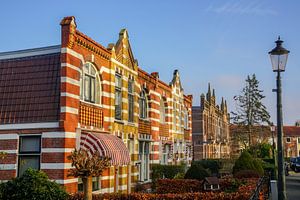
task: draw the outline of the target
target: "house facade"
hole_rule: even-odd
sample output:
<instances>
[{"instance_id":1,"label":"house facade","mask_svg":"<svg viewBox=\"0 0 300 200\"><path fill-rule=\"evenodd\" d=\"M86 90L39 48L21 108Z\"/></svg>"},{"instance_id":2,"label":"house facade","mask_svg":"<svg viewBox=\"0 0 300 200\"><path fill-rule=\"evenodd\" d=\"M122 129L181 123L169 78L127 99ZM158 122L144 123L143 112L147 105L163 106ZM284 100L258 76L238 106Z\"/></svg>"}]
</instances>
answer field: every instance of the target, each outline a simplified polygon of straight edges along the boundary
<instances>
[{"instance_id":1,"label":"house facade","mask_svg":"<svg viewBox=\"0 0 300 200\"><path fill-rule=\"evenodd\" d=\"M91 152L97 151L112 158L110 168L104 171L102 177L93 177L93 189L95 193L116 192L131 192L137 183L146 184L151 182L151 165L159 163L164 164L176 164L180 162L190 163L192 159L191 126L191 116L192 96L184 95L180 80L179 72L175 69L171 82L167 84L160 80L158 72L149 74L141 69L132 52L127 30L121 29L117 42L106 47L96 42L78 30L74 17L65 17L61 22L61 45L55 46L11 52L0 53L0 68L1 72L0 89L3 94L0 98L0 150L7 153L7 158L0 160L0 179L4 181L20 175L29 167L42 170L53 180L65 186L68 192L75 192L83 187L80 179L68 176L68 171L72 166L67 157L76 148L84 148Z\"/></svg>"},{"instance_id":2,"label":"house facade","mask_svg":"<svg viewBox=\"0 0 300 200\"><path fill-rule=\"evenodd\" d=\"M208 89L206 96L202 93L200 101L200 106L192 106L192 129L193 133L194 160L209 159L229 158L230 154L230 149L229 126L229 114L227 110L227 104L222 97L222 101L220 105L216 105L216 100L215 91L211 92L210 83Z\"/></svg>"},{"instance_id":3,"label":"house facade","mask_svg":"<svg viewBox=\"0 0 300 200\"><path fill-rule=\"evenodd\" d=\"M284 157L288 158L291 157L296 157L300 156L300 126L284 126L283 129L283 137L284 153Z\"/></svg>"}]
</instances>

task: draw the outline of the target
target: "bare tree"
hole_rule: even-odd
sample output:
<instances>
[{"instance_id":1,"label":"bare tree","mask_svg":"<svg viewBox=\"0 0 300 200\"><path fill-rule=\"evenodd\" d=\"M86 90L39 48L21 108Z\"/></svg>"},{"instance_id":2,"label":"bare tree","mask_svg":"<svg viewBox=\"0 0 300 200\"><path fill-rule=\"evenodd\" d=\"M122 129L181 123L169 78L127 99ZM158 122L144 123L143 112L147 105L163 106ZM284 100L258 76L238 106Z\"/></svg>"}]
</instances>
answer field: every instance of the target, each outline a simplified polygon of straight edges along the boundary
<instances>
[{"instance_id":1,"label":"bare tree","mask_svg":"<svg viewBox=\"0 0 300 200\"><path fill-rule=\"evenodd\" d=\"M68 176L80 177L81 178L83 183L84 197L85 200L92 200L92 177L98 177L102 175L103 171L104 170L110 166L110 158L104 156L100 156L99 152L96 152L91 155L85 150L80 148L79 150L74 150L68 157L68 159L72 161L72 167L75 167L69 170L69 172Z\"/></svg>"}]
</instances>

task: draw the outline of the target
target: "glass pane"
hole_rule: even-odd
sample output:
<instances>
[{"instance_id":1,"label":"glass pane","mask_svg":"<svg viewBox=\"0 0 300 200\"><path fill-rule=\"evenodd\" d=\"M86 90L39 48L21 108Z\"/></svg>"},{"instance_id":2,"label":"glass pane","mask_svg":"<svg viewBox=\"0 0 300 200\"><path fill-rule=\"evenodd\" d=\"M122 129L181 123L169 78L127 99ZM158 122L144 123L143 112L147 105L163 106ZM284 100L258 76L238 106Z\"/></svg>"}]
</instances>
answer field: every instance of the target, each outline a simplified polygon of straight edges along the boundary
<instances>
[{"instance_id":1,"label":"glass pane","mask_svg":"<svg viewBox=\"0 0 300 200\"><path fill-rule=\"evenodd\" d=\"M128 83L128 93L133 93L133 82L131 79Z\"/></svg>"},{"instance_id":2,"label":"glass pane","mask_svg":"<svg viewBox=\"0 0 300 200\"><path fill-rule=\"evenodd\" d=\"M88 75L89 71L89 64L85 64L83 69L84 73L87 73Z\"/></svg>"},{"instance_id":3,"label":"glass pane","mask_svg":"<svg viewBox=\"0 0 300 200\"><path fill-rule=\"evenodd\" d=\"M35 169L39 170L40 168L40 156L19 156L18 171L19 176L20 176L29 168Z\"/></svg>"},{"instance_id":4,"label":"glass pane","mask_svg":"<svg viewBox=\"0 0 300 200\"><path fill-rule=\"evenodd\" d=\"M90 66L90 75L95 76L96 72L96 71L93 66Z\"/></svg>"},{"instance_id":5,"label":"glass pane","mask_svg":"<svg viewBox=\"0 0 300 200\"><path fill-rule=\"evenodd\" d=\"M86 75L85 74L84 81L84 96L85 98L84 99L88 101L90 101L90 94L89 90L90 86L90 78Z\"/></svg>"},{"instance_id":6,"label":"glass pane","mask_svg":"<svg viewBox=\"0 0 300 200\"><path fill-rule=\"evenodd\" d=\"M90 94L91 98L91 102L95 102L95 78L94 77L90 77L91 83Z\"/></svg>"},{"instance_id":7,"label":"glass pane","mask_svg":"<svg viewBox=\"0 0 300 200\"><path fill-rule=\"evenodd\" d=\"M115 82L116 86L117 87L121 88L122 86L121 76L117 74L116 74L115 78Z\"/></svg>"},{"instance_id":8,"label":"glass pane","mask_svg":"<svg viewBox=\"0 0 300 200\"><path fill-rule=\"evenodd\" d=\"M40 143L41 137L39 136L24 136L20 137L20 153L32 152L36 152L39 153L40 151Z\"/></svg>"}]
</instances>

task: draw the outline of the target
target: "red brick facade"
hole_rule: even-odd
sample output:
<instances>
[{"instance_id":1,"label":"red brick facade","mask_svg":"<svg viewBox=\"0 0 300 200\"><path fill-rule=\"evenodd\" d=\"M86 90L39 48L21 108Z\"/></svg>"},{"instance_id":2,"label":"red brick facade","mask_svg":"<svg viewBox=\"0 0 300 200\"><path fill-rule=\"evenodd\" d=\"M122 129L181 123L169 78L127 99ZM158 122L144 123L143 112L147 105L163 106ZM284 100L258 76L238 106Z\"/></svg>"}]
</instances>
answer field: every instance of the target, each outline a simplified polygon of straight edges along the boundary
<instances>
[{"instance_id":1,"label":"red brick facade","mask_svg":"<svg viewBox=\"0 0 300 200\"><path fill-rule=\"evenodd\" d=\"M99 185L99 192L130 192L138 181L149 183L151 171L150 165L156 163L173 164L183 161L188 163L192 160L191 135L191 114L192 96L184 96L178 71L174 71L172 83L167 84L159 80L158 73L149 74L140 68L131 51L127 30L121 30L117 44L110 44L107 49L78 30L74 17L65 17L61 22L61 45L43 48L4 53L0 53L0 70L4 76L0 80L0 89L3 95L0 99L1 114L0 119L0 151L7 152L7 157L0 161L0 180L7 180L18 175L21 163L22 156L26 155L26 147L21 145L33 137L40 145L34 156L39 159L39 168L47 173L49 178L65 186L68 192L77 192L78 178L68 177L68 171L71 167L71 163L67 158L71 151L80 147L80 137L83 132L90 132L114 135L122 140L127 147L131 157L129 165L114 166L104 171L103 176L96 180ZM141 106L142 92L146 98L145 116L141 117ZM130 94L129 81L133 81L133 90ZM17 75L21 69L23 77ZM116 96L118 88L121 96ZM168 152L163 148L168 145ZM132 94L132 105L129 98ZM120 105L116 105L120 97ZM161 157L163 151L165 158ZM120 108L120 114L116 111ZM120 82L121 87L117 88Z\"/></svg>"}]
</instances>

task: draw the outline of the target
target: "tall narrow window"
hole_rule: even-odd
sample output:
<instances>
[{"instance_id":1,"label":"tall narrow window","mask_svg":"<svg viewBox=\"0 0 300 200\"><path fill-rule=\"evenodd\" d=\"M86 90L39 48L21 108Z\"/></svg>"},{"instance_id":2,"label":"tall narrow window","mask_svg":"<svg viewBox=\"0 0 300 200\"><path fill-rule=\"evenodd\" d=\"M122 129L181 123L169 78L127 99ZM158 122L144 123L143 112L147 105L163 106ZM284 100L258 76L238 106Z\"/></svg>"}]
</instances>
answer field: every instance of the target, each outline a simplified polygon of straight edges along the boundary
<instances>
[{"instance_id":1,"label":"tall narrow window","mask_svg":"<svg viewBox=\"0 0 300 200\"><path fill-rule=\"evenodd\" d=\"M184 109L184 129L188 129L188 113L187 109Z\"/></svg>"},{"instance_id":2,"label":"tall narrow window","mask_svg":"<svg viewBox=\"0 0 300 200\"><path fill-rule=\"evenodd\" d=\"M122 118L122 79L120 74L116 74L115 77L115 118L121 120Z\"/></svg>"},{"instance_id":3,"label":"tall narrow window","mask_svg":"<svg viewBox=\"0 0 300 200\"><path fill-rule=\"evenodd\" d=\"M141 163L140 165L139 174L139 180L141 181L145 181L149 179L150 160L150 142L144 141L140 141L139 144L139 159Z\"/></svg>"},{"instance_id":4,"label":"tall narrow window","mask_svg":"<svg viewBox=\"0 0 300 200\"><path fill-rule=\"evenodd\" d=\"M147 105L146 96L144 91L143 90L140 94L139 104L140 116L141 119L146 119L147 117Z\"/></svg>"},{"instance_id":5,"label":"tall narrow window","mask_svg":"<svg viewBox=\"0 0 300 200\"><path fill-rule=\"evenodd\" d=\"M129 122L133 122L134 120L134 82L131 78L128 82L128 120Z\"/></svg>"},{"instance_id":6,"label":"tall narrow window","mask_svg":"<svg viewBox=\"0 0 300 200\"><path fill-rule=\"evenodd\" d=\"M41 137L39 136L21 136L20 139L19 145L19 149L18 172L18 176L20 176L29 168L40 170L40 163L41 143Z\"/></svg>"},{"instance_id":7,"label":"tall narrow window","mask_svg":"<svg viewBox=\"0 0 300 200\"><path fill-rule=\"evenodd\" d=\"M165 107L163 99L161 97L160 104L160 123L164 124L165 122Z\"/></svg>"},{"instance_id":8,"label":"tall narrow window","mask_svg":"<svg viewBox=\"0 0 300 200\"><path fill-rule=\"evenodd\" d=\"M173 130L177 131L176 130L176 109L175 100L173 103L173 117L172 115L173 119Z\"/></svg>"},{"instance_id":9,"label":"tall narrow window","mask_svg":"<svg viewBox=\"0 0 300 200\"><path fill-rule=\"evenodd\" d=\"M88 102L95 103L96 101L96 80L95 82L96 76L96 71L92 64L90 63L86 63L83 67L83 85L81 86L83 89L83 94L84 98L83 99Z\"/></svg>"}]
</instances>

